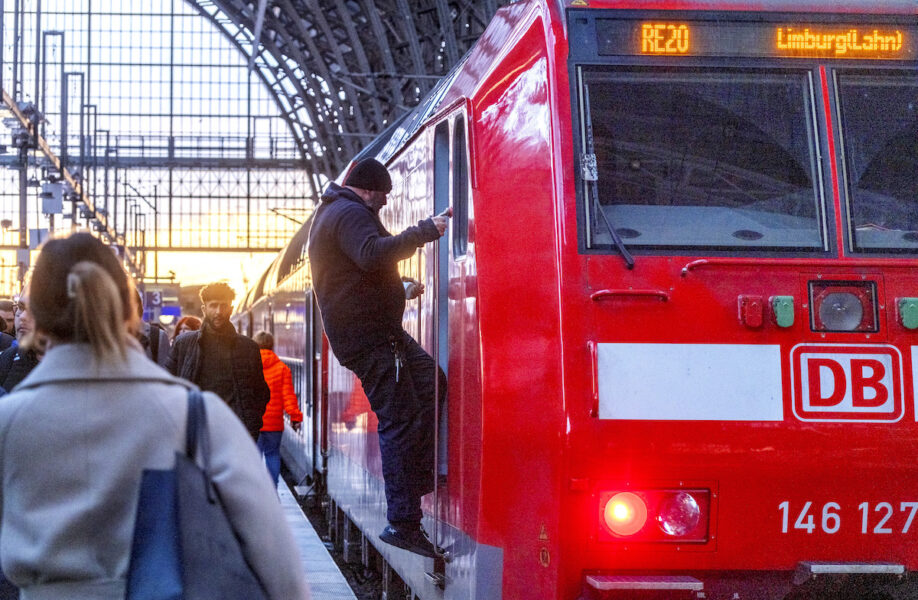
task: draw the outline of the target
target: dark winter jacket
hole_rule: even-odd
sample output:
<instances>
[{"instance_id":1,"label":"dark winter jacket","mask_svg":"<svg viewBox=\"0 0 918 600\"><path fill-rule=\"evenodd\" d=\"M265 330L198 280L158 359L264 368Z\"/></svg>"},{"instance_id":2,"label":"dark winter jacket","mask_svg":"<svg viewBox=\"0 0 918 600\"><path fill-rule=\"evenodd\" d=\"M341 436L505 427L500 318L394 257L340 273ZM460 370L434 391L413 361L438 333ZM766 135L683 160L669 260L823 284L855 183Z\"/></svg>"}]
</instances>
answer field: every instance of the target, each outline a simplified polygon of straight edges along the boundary
<instances>
[{"instance_id":1,"label":"dark winter jacket","mask_svg":"<svg viewBox=\"0 0 918 600\"><path fill-rule=\"evenodd\" d=\"M0 387L9 392L25 378L38 364L38 360L34 352L30 351L22 351L18 345L13 347L9 347L0 354Z\"/></svg>"},{"instance_id":2,"label":"dark winter jacket","mask_svg":"<svg viewBox=\"0 0 918 600\"><path fill-rule=\"evenodd\" d=\"M237 333L233 329L233 336L229 338L232 345L231 354L231 364L224 366L232 375L234 390L232 398L223 398L243 423L255 440L262 426L262 417L270 397L270 391L264 378L259 346L252 340ZM201 367L203 360L201 349L201 338L203 330L185 332L175 339L166 368L171 373L199 385L202 378ZM201 388L210 391L205 387Z\"/></svg>"},{"instance_id":3,"label":"dark winter jacket","mask_svg":"<svg viewBox=\"0 0 918 600\"><path fill-rule=\"evenodd\" d=\"M170 345L169 338L161 326L143 321L137 337L147 357L165 369L168 362L170 350Z\"/></svg>"},{"instance_id":4,"label":"dark winter jacket","mask_svg":"<svg viewBox=\"0 0 918 600\"><path fill-rule=\"evenodd\" d=\"M327 189L313 218L308 245L308 251L313 282L327 337L336 356L345 365L364 352L387 341L401 330L406 299L397 262L410 257L424 244L439 238L439 232L431 219L425 220L395 236L386 231L377 214L352 191L332 183Z\"/></svg>"}]
</instances>

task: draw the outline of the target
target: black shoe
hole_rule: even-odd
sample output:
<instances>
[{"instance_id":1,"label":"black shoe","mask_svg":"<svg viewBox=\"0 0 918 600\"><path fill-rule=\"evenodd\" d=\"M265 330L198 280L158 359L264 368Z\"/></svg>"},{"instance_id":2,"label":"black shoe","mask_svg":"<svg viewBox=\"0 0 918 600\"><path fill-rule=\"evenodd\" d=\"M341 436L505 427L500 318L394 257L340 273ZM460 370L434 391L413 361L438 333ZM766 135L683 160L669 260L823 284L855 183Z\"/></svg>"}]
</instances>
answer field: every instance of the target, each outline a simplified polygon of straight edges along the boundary
<instances>
[{"instance_id":1,"label":"black shoe","mask_svg":"<svg viewBox=\"0 0 918 600\"><path fill-rule=\"evenodd\" d=\"M390 524L386 526L382 533L379 536L382 541L395 546L423 556L436 559L437 555L434 548L423 529L419 525L411 528L405 527L396 527Z\"/></svg>"}]
</instances>

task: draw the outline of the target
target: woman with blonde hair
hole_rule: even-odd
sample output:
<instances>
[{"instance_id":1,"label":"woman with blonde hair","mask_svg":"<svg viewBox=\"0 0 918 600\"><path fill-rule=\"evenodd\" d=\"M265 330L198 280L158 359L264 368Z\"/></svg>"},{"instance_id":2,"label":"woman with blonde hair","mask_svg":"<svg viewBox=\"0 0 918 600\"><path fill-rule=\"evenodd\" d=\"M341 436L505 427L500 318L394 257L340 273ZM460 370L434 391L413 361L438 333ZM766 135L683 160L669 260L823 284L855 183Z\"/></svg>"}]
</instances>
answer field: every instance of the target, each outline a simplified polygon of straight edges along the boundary
<instances>
[{"instance_id":1,"label":"woman with blonde hair","mask_svg":"<svg viewBox=\"0 0 918 600\"><path fill-rule=\"evenodd\" d=\"M147 359L131 334L137 326L136 294L113 252L87 232L45 243L31 279L31 310L36 332L48 341L44 359L0 406L0 555L6 576L21 589L21 598L46 600L123 599L141 478L144 469L172 469L176 453L184 451L189 382L171 376ZM248 561L271 599L290 600L308 597L297 549L254 443L232 411L216 395L204 393L210 444L210 472Z\"/></svg>"}]
</instances>

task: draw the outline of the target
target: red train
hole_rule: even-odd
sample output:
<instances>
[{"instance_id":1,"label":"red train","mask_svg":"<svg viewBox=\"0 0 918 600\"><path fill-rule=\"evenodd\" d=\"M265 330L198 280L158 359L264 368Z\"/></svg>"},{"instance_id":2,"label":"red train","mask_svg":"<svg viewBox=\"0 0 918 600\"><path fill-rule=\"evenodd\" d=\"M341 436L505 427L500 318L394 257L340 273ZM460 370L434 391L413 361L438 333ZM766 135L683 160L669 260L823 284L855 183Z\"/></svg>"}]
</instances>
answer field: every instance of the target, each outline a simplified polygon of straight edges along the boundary
<instances>
[{"instance_id":1,"label":"red train","mask_svg":"<svg viewBox=\"0 0 918 600\"><path fill-rule=\"evenodd\" d=\"M305 251L308 223L249 293L235 317L243 331L273 330L280 355L293 367L308 426L285 437L285 457L295 470L324 484L335 506L361 531L418 598L496 600L644 597L771 598L899 598L917 594L909 569L918 567L918 427L915 401L918 349L918 4L911 0L615 0L527 0L502 7L480 41L425 102L364 151L388 164L395 186L382 216L393 233L450 205L456 214L447 237L403 263L404 273L425 282L429 293L409 304L404 327L435 354L449 375L448 402L438 435L445 486L425 503L426 527L449 552L448 562L430 561L378 542L385 514L374 417L354 377L329 355L312 295Z\"/></svg>"}]
</instances>

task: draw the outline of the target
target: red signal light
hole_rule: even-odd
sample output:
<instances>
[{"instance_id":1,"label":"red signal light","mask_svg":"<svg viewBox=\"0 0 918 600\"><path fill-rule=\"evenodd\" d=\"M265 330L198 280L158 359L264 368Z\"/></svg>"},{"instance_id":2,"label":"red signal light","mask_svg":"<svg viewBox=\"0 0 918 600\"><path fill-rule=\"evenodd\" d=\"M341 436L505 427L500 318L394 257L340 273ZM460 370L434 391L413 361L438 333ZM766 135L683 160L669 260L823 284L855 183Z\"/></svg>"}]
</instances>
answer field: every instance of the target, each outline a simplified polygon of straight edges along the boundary
<instances>
[{"instance_id":1,"label":"red signal light","mask_svg":"<svg viewBox=\"0 0 918 600\"><path fill-rule=\"evenodd\" d=\"M606 524L613 533L620 536L631 536L643 528L647 520L647 507L643 500L635 494L630 492L620 492L611 497L606 504L604 510L604 519Z\"/></svg>"}]
</instances>

